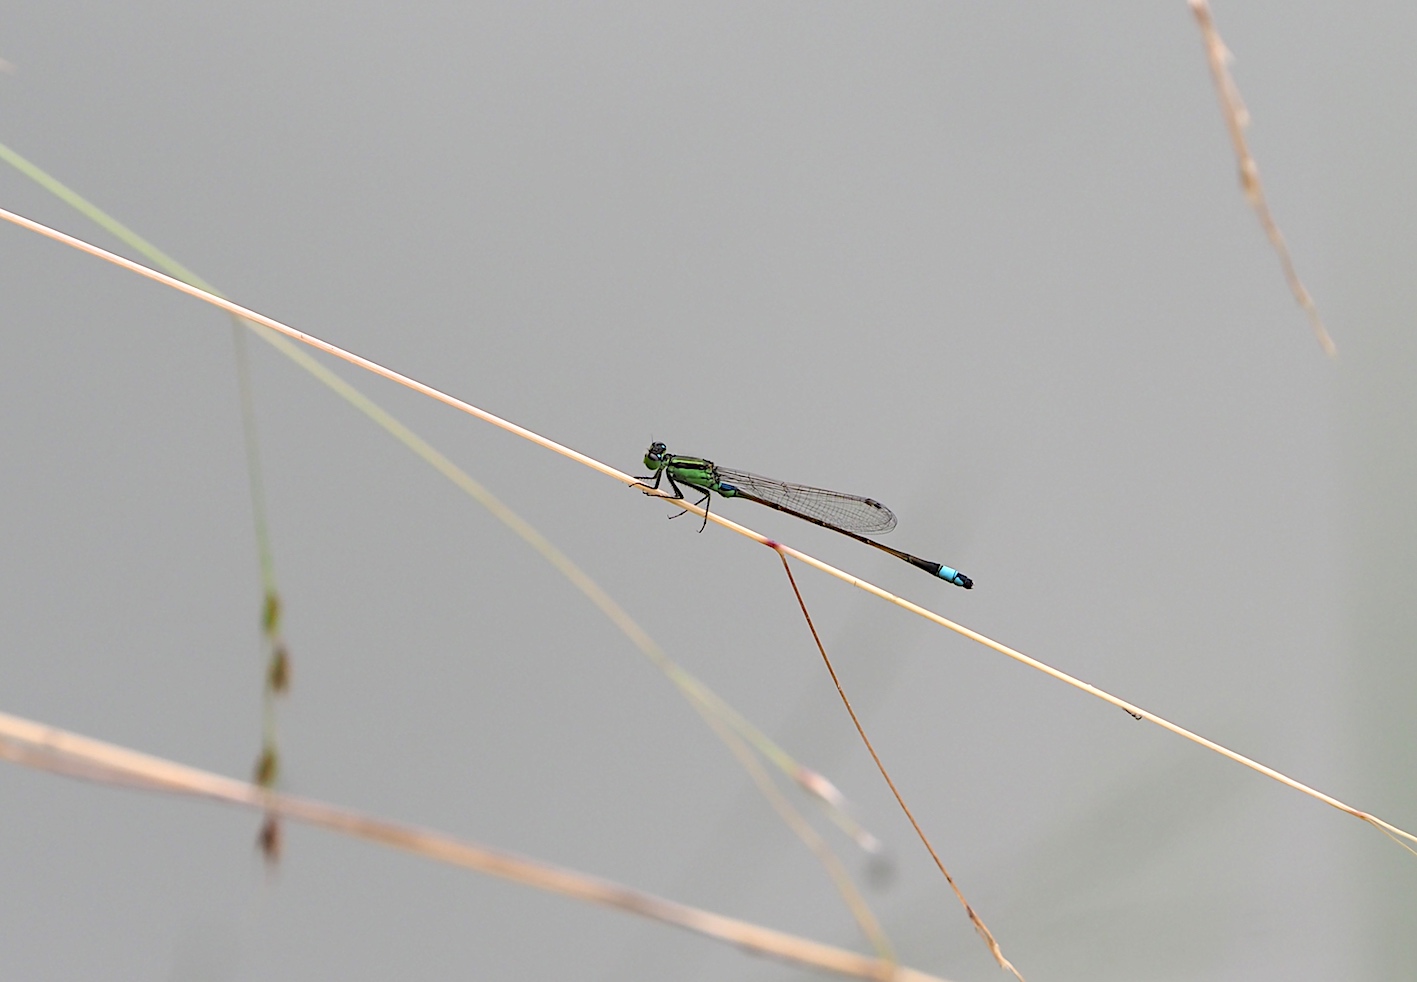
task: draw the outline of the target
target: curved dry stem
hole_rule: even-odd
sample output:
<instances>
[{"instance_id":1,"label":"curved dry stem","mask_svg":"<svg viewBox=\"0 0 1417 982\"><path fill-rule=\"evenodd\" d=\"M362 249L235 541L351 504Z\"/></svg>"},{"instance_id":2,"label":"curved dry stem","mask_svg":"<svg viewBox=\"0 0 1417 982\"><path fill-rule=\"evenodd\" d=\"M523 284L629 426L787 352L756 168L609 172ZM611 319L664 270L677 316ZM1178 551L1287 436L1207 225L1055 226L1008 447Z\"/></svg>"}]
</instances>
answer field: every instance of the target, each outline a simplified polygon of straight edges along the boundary
<instances>
[{"instance_id":1,"label":"curved dry stem","mask_svg":"<svg viewBox=\"0 0 1417 982\"><path fill-rule=\"evenodd\" d=\"M1359 810L1339 800L1051 666L796 549L781 544L753 530L688 502L659 492L649 493L767 547L779 550L815 568L1085 692L1320 801L1412 843L1417 843L1416 835ZM628 486L640 485L637 479L617 469L406 376L260 314L15 213L0 208L0 218L131 271L250 320L403 385L589 467Z\"/></svg>"},{"instance_id":2,"label":"curved dry stem","mask_svg":"<svg viewBox=\"0 0 1417 982\"><path fill-rule=\"evenodd\" d=\"M384 820L316 800L284 794L0 712L0 757L28 766L95 781L209 799L248 808L366 840L600 906L614 908L685 929L748 951L843 975L867 979L892 979L902 982L945 982L937 977L891 963L675 902L610 881L425 829Z\"/></svg>"}]
</instances>

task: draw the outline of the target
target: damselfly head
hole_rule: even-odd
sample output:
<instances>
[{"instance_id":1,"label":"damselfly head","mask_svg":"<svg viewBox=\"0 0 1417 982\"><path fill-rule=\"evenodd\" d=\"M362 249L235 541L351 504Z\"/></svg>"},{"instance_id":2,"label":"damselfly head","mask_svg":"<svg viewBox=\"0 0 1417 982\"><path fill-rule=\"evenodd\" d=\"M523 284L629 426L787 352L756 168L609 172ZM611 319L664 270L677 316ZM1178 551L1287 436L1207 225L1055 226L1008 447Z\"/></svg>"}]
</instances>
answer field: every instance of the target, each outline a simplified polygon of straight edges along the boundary
<instances>
[{"instance_id":1,"label":"damselfly head","mask_svg":"<svg viewBox=\"0 0 1417 982\"><path fill-rule=\"evenodd\" d=\"M664 443L656 441L651 444L644 458L645 466L656 473L665 465L667 458L667 449Z\"/></svg>"}]
</instances>

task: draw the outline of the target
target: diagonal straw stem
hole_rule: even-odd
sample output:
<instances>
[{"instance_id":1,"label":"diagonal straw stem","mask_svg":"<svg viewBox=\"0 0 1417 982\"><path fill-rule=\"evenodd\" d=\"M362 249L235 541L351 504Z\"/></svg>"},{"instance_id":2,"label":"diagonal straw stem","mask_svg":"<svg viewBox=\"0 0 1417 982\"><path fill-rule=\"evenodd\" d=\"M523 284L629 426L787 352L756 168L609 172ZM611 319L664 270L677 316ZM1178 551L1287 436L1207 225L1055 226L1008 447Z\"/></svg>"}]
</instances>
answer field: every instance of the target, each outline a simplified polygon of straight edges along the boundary
<instances>
[{"instance_id":1,"label":"diagonal straw stem","mask_svg":"<svg viewBox=\"0 0 1417 982\"><path fill-rule=\"evenodd\" d=\"M336 393L484 507L567 578L665 674L743 765L771 805L820 861L880 957L892 962L894 958L889 940L837 857L778 789L739 740L743 739L816 800L832 821L866 852L878 851L880 842L846 811L846 799L826 777L797 761L709 688L673 661L608 593L537 530L433 446L288 338L252 321L232 315L241 404L266 603L263 621L271 656L263 702L263 749L257 764L258 784L273 786L277 768L275 697L284 692L288 675L287 653L279 629L280 606L267 534L245 335L248 329ZM0 158L177 279L220 297L220 292L188 268L1 142ZM259 837L268 859L277 857L280 831L271 815Z\"/></svg>"},{"instance_id":2,"label":"diagonal straw stem","mask_svg":"<svg viewBox=\"0 0 1417 982\"><path fill-rule=\"evenodd\" d=\"M1417 843L1417 835L1371 815L1094 686L809 555L779 543L755 531L683 500L657 492L653 494L761 544L786 554L876 596L1139 717L1378 828L1416 856L1409 843ZM580 463L627 485L639 485L637 479L597 460L479 408L323 340L304 333L275 320L30 219L0 208L0 218L60 243L82 251L257 323L405 386Z\"/></svg>"}]
</instances>

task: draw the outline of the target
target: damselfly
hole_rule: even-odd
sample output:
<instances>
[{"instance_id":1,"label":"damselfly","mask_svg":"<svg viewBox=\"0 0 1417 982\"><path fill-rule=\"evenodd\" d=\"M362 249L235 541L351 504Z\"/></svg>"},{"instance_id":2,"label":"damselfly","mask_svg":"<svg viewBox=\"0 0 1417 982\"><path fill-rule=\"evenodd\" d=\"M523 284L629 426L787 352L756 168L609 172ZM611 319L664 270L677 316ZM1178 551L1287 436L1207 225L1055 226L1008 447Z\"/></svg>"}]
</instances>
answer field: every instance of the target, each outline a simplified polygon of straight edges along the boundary
<instances>
[{"instance_id":1,"label":"damselfly","mask_svg":"<svg viewBox=\"0 0 1417 982\"><path fill-rule=\"evenodd\" d=\"M890 510L874 499L779 481L753 474L721 467L707 459L669 454L664 443L655 441L646 453L643 463L654 473L640 480L654 482L650 489L658 490L663 479L667 478L676 498L683 498L682 484L703 492L703 498L695 504L707 509L713 491L724 497L746 499L829 529L886 552L940 578L966 589L972 589L972 580L958 570L897 550L866 537L870 534L884 534L896 526L896 518Z\"/></svg>"}]
</instances>

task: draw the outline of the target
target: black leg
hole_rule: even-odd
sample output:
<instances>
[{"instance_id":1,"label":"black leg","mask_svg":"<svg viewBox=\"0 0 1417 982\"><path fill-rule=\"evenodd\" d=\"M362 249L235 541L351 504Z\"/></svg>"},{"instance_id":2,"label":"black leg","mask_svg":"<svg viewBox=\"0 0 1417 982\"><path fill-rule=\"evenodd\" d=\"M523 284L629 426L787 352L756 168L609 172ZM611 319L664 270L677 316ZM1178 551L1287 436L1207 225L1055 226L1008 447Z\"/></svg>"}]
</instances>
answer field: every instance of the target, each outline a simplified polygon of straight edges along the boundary
<instances>
[{"instance_id":1,"label":"black leg","mask_svg":"<svg viewBox=\"0 0 1417 982\"><path fill-rule=\"evenodd\" d=\"M709 512L711 493L705 490L703 499L696 503L704 508L704 519L699 532L702 533L706 527L707 523L707 519Z\"/></svg>"},{"instance_id":2,"label":"black leg","mask_svg":"<svg viewBox=\"0 0 1417 982\"><path fill-rule=\"evenodd\" d=\"M667 474L669 483L675 492L673 498L677 500L681 500L685 497L682 490L673 478L672 474L668 474L666 469L665 473ZM682 511L673 515L666 516L671 520L682 516L686 512Z\"/></svg>"},{"instance_id":3,"label":"black leg","mask_svg":"<svg viewBox=\"0 0 1417 982\"><path fill-rule=\"evenodd\" d=\"M665 469L660 469L653 475L654 479L654 485L648 485L642 482L649 480L649 476L637 477L638 485L631 485L647 488L651 490L658 490L662 479L665 473Z\"/></svg>"},{"instance_id":4,"label":"black leg","mask_svg":"<svg viewBox=\"0 0 1417 982\"><path fill-rule=\"evenodd\" d=\"M704 521L699 532L703 531L707 524L708 504L711 495L709 491L704 491L703 498L696 502L695 505L704 507L705 513ZM689 512L682 511L674 515L668 516L671 520L680 517ZM703 490L700 487L695 490Z\"/></svg>"},{"instance_id":5,"label":"black leg","mask_svg":"<svg viewBox=\"0 0 1417 982\"><path fill-rule=\"evenodd\" d=\"M703 531L707 523L708 503L712 493L708 490L695 486L695 489L703 491L703 498L694 504L704 507L705 513L704 521L699 531ZM662 472L667 476L670 484L675 490L675 498L684 499L684 494L666 467ZM679 517L687 512L681 512L679 514L670 516L671 519Z\"/></svg>"},{"instance_id":6,"label":"black leg","mask_svg":"<svg viewBox=\"0 0 1417 982\"><path fill-rule=\"evenodd\" d=\"M685 498L682 488L678 485L667 467L656 470L653 485L639 484L647 489L645 493L658 490L662 479L667 478L669 485L675 492L672 496L663 496L672 500L681 500ZM704 508L705 514L704 520L699 531L701 532L706 528L711 492L697 487L694 489L703 491L703 497L694 504ZM668 516L671 520L682 516L686 512L682 511L676 514ZM641 482L649 480L649 476L636 479Z\"/></svg>"},{"instance_id":7,"label":"black leg","mask_svg":"<svg viewBox=\"0 0 1417 982\"><path fill-rule=\"evenodd\" d=\"M705 517L703 525L699 531L702 532L707 523L708 503L710 496L709 492L705 491L703 497L694 504L705 508ZM671 520L682 516L688 513L687 511L682 511L674 515L668 516Z\"/></svg>"}]
</instances>

